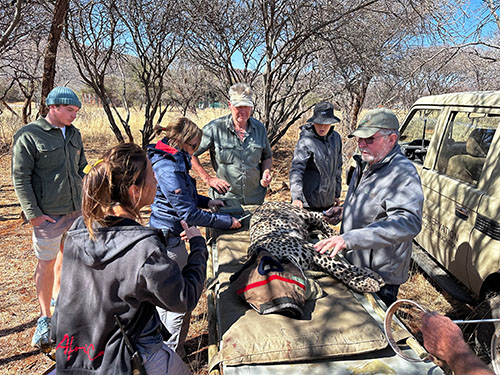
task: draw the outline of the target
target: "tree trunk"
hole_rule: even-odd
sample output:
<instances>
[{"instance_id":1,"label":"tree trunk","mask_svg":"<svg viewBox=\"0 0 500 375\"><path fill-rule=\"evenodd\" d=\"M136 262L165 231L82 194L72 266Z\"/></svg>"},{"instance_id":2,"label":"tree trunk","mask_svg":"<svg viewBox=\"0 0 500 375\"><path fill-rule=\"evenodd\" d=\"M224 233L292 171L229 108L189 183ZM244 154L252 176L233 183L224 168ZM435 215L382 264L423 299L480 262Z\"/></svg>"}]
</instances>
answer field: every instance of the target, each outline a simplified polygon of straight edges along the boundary
<instances>
[{"instance_id":1,"label":"tree trunk","mask_svg":"<svg viewBox=\"0 0 500 375\"><path fill-rule=\"evenodd\" d=\"M110 123L110 127L119 143L124 143L125 141L115 121L110 107L109 102L104 99L100 98L102 99L103 107L103 109L105 112L107 116ZM131 135L130 134L129 137L129 141L131 137Z\"/></svg>"},{"instance_id":2,"label":"tree trunk","mask_svg":"<svg viewBox=\"0 0 500 375\"><path fill-rule=\"evenodd\" d=\"M40 106L38 115L45 115L48 111L45 101L47 96L54 86L56 67L56 62L58 45L61 37L65 20L69 7L69 0L57 0L54 7L54 12L44 59L44 69L42 79L42 86Z\"/></svg>"}]
</instances>

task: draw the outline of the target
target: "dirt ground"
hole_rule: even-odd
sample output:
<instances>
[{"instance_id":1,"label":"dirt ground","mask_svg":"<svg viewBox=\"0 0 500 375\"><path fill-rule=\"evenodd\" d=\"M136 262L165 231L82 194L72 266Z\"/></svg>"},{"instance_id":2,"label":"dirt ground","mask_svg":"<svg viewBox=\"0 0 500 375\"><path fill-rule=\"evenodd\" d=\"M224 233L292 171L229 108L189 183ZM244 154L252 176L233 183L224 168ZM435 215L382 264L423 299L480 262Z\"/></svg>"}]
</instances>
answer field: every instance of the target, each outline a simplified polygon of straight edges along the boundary
<instances>
[{"instance_id":1,"label":"dirt ground","mask_svg":"<svg viewBox=\"0 0 500 375\"><path fill-rule=\"evenodd\" d=\"M39 313L33 278L33 274L36 262L31 246L31 231L29 225L24 224L20 216L21 211L12 187L10 173L10 154L3 154L0 158L0 267L2 275L0 279L0 374L41 374L52 365L53 361L29 345ZM401 289L400 297L411 298L433 307L435 311L464 317L471 309L440 293L416 270L410 279ZM208 331L206 298L204 294L193 314L187 344L188 362L194 374L207 374L207 351ZM275 153L275 173L268 200L289 200L288 179L288 169L293 150L293 145L285 145ZM91 150L86 152L89 163L96 160L100 157L96 151ZM203 184L199 183L200 194L204 192Z\"/></svg>"}]
</instances>

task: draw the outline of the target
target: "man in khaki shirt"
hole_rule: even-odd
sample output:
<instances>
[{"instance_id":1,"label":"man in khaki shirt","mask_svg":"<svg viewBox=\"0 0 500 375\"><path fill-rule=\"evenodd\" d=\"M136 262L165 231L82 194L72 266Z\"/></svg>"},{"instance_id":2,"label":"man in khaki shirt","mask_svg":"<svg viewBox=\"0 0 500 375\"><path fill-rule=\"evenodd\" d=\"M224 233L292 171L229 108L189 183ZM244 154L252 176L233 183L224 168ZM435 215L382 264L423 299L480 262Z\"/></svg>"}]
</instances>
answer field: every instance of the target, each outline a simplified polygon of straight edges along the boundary
<instances>
[{"instance_id":1,"label":"man in khaki shirt","mask_svg":"<svg viewBox=\"0 0 500 375\"><path fill-rule=\"evenodd\" d=\"M228 104L232 114L211 121L203 129L203 136L200 146L192 158L192 167L211 188L211 195L213 199L230 198L238 199L241 204L261 204L264 200L267 188L271 182L272 158L272 153L266 131L263 124L251 116L253 109L252 90L246 83L240 83L232 86L229 90L230 99ZM211 162L217 177L210 176L199 162L198 156L208 150L210 151Z\"/></svg>"}]
</instances>

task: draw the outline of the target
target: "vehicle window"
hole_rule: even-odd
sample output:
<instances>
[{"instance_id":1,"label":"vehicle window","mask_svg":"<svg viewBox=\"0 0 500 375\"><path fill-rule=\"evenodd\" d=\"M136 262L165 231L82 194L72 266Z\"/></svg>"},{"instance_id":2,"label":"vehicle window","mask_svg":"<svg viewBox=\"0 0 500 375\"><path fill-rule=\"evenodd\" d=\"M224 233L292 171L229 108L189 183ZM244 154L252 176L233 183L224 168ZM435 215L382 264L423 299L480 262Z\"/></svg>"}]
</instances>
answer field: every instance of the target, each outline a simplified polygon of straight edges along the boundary
<instances>
[{"instance_id":1,"label":"vehicle window","mask_svg":"<svg viewBox=\"0 0 500 375\"><path fill-rule=\"evenodd\" d=\"M452 112L446 129L446 133L441 145L436 166L438 172L443 173L455 179L477 186L492 140L500 119L499 115L494 115L482 113L466 112Z\"/></svg>"},{"instance_id":2,"label":"vehicle window","mask_svg":"<svg viewBox=\"0 0 500 375\"><path fill-rule=\"evenodd\" d=\"M399 142L403 153L411 160L418 163L423 164L431 138L436 126L441 109L419 109L412 113L410 118L406 123L406 125L402 131Z\"/></svg>"}]
</instances>

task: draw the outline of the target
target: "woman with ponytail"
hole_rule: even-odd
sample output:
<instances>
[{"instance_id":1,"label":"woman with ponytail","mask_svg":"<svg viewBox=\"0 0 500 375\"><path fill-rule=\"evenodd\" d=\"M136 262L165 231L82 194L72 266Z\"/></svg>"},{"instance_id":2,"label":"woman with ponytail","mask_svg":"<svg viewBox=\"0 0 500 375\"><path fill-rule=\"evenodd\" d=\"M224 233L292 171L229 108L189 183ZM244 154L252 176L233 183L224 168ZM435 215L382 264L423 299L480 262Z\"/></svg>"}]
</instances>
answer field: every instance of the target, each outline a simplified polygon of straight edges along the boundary
<instances>
[{"instance_id":1,"label":"woman with ponytail","mask_svg":"<svg viewBox=\"0 0 500 375\"><path fill-rule=\"evenodd\" d=\"M198 147L201 141L202 131L195 123L184 117L180 117L172 121L165 127L157 126L155 130L157 134L165 136L154 145L148 148L148 156L151 161L158 183L157 193L151 208L150 226L162 229L167 240L167 250L171 258L175 259L181 269L185 266L188 254L185 246L179 237L182 230L180 223L183 219L187 224L222 229L235 229L241 227L241 223L235 218L228 215L203 210L202 208L214 208L223 204L222 200L213 200L197 193L195 178L190 177L191 163L191 157ZM182 357L185 357L184 344L189 328L190 314L180 314L159 309L161 319L171 336L166 343Z\"/></svg>"},{"instance_id":2,"label":"woman with ponytail","mask_svg":"<svg viewBox=\"0 0 500 375\"><path fill-rule=\"evenodd\" d=\"M165 374L190 374L189 370L178 355L163 343L161 322L155 306L180 313L191 311L196 305L203 289L206 272L207 248L199 230L182 221L183 237L189 239L191 252L182 271L175 261L168 256L162 231L141 225L140 209L152 203L156 192L156 181L151 164L143 150L135 144L125 143L114 147L105 153L102 159L91 168L83 183L82 217L78 218L68 232L64 241L64 252L61 287L52 321L52 338L56 348L56 362L57 374L128 374L142 366L148 375ZM130 341L130 346L125 339L125 334Z\"/></svg>"}]
</instances>

